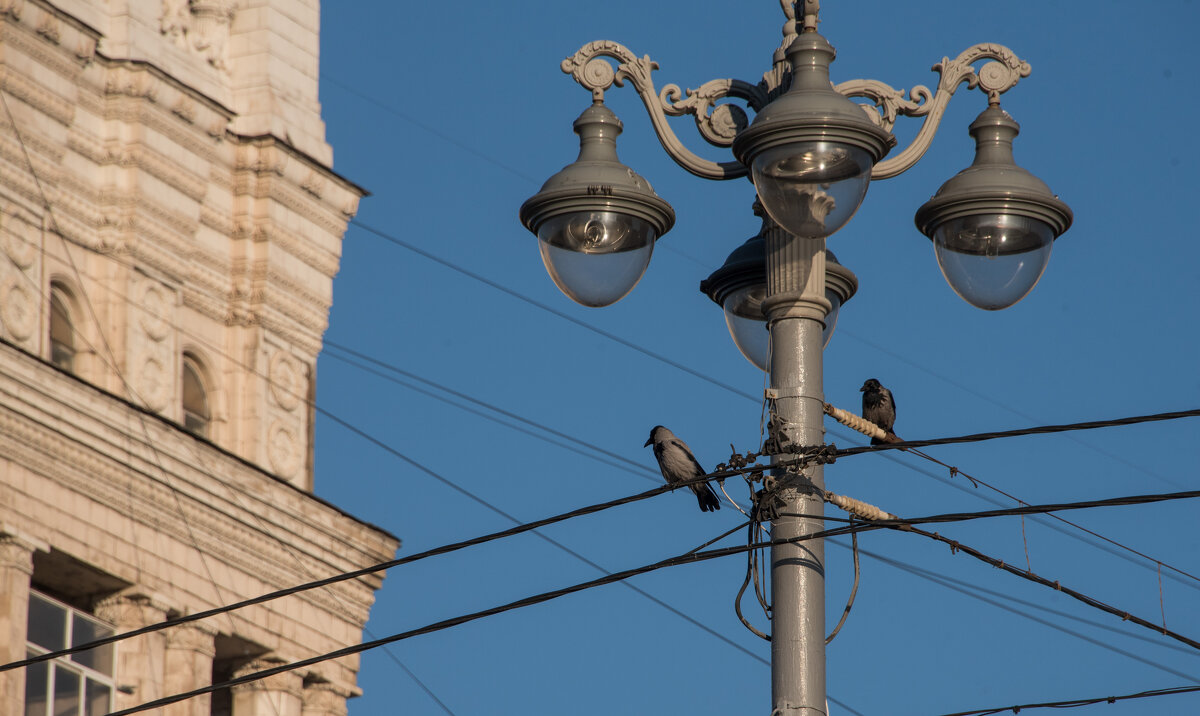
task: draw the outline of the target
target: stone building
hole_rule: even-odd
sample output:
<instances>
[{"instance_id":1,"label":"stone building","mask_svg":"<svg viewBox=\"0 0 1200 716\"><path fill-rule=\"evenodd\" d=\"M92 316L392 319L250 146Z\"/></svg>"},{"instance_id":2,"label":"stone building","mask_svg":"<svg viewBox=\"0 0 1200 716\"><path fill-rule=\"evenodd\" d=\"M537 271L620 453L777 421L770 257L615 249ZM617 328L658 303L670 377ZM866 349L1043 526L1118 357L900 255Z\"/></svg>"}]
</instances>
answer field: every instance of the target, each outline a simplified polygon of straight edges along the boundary
<instances>
[{"instance_id":1,"label":"stone building","mask_svg":"<svg viewBox=\"0 0 1200 716\"><path fill-rule=\"evenodd\" d=\"M344 232L364 191L334 172L318 104L318 0L0 0L0 470L0 663L389 560L398 540L311 494L314 379ZM381 576L349 581L129 640L47 664L0 673L0 715L100 714L359 642ZM357 657L349 657L158 709L172 716L334 716L356 692Z\"/></svg>"}]
</instances>

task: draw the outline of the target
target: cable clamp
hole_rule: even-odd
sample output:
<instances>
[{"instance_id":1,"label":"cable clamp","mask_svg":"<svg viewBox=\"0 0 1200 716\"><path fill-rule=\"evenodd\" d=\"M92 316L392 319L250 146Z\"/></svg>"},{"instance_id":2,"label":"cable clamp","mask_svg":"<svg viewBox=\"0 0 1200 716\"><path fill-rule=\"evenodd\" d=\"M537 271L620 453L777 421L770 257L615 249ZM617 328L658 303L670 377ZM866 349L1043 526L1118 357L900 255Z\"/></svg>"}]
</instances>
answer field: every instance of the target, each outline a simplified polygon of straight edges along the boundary
<instances>
[{"instance_id":1,"label":"cable clamp","mask_svg":"<svg viewBox=\"0 0 1200 716\"><path fill-rule=\"evenodd\" d=\"M799 386L792 386L781 388L768 388L764 390L764 397L769 400L777 400L783 398L796 398L803 397L804 393Z\"/></svg>"}]
</instances>

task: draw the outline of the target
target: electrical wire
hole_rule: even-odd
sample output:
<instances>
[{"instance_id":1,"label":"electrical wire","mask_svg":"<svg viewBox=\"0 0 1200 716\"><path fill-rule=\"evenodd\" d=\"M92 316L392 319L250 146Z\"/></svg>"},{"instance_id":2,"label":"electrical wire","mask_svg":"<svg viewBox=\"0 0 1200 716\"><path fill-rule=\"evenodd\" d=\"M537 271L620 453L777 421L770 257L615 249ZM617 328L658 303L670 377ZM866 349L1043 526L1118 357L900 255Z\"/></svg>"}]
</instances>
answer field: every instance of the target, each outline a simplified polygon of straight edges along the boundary
<instances>
[{"instance_id":1,"label":"electrical wire","mask_svg":"<svg viewBox=\"0 0 1200 716\"><path fill-rule=\"evenodd\" d=\"M1200 686L1181 686L1133 693L1117 696L1094 697L1050 702L1029 703L995 708L989 708L943 714L942 716L986 716L1008 712L1017 713L1024 710L1039 708L1072 708L1106 703L1111 704L1121 701L1132 700L1179 694L1194 693L1200 691Z\"/></svg>"},{"instance_id":2,"label":"electrical wire","mask_svg":"<svg viewBox=\"0 0 1200 716\"><path fill-rule=\"evenodd\" d=\"M1130 632L1025 600L897 560L861 548L862 555L997 608L1097 646L1108 651L1153 667L1175 676L1200 683L1200 678L1174 669L1131 652L1116 647L1108 641L1092 638L1047 619L1040 618L1004 602L1016 603L1031 609L1137 640L1194 657L1200 657L1195 650L1151 638L1139 632ZM828 543L848 550L852 548L834 539ZM989 597L984 594L992 595L995 599Z\"/></svg>"},{"instance_id":3,"label":"electrical wire","mask_svg":"<svg viewBox=\"0 0 1200 716\"><path fill-rule=\"evenodd\" d=\"M1200 409L1185 410L1104 420L1064 424L1038 426L1007 431L998 431L927 440L906 441L854 447L837 450L834 454L839 457L896 449L903 450L931 446L979 442L1014 437L1125 426L1143 423L1173 420L1200 416Z\"/></svg>"},{"instance_id":4,"label":"electrical wire","mask_svg":"<svg viewBox=\"0 0 1200 716\"><path fill-rule=\"evenodd\" d=\"M666 568L692 564L742 553L750 549L759 549L776 544L789 544L845 534L849 528L840 527L769 543L757 543L748 547L741 545L700 552L691 552L632 569L611 573L599 578L531 596L502 605L429 624L422 627L372 641L353 645L331 652L247 674L230 680L148 702L134 707L114 712L108 716L125 716L165 706L219 690L229 688L326 661L360 653L388 644L439 631L494 615L546 602L574 593L625 580L632 577Z\"/></svg>"},{"instance_id":5,"label":"electrical wire","mask_svg":"<svg viewBox=\"0 0 1200 716\"><path fill-rule=\"evenodd\" d=\"M672 489L719 478L721 474L712 474L621 498L576 509L569 512L467 540L441 546L427 551L278 591L233 604L179 617L154 625L97 640L66 649L1 665L0 672L26 666L33 663L76 653L137 636L316 588L476 545L515 535L569 519L652 497ZM850 521L822 515L826 521L845 521L847 526L824 531L836 535L887 529L915 530L914 524L961 522L983 519L1073 509L1144 504L1153 502L1200 497L1200 491L1158 495L1146 495L1073 503L1061 503L969 513L956 513L878 522L856 520L852 527ZM752 543L737 548L736 554L789 541ZM942 541L946 540L935 533L922 533ZM957 549L965 549L958 542L948 541ZM1150 626L1161 634L1161 627ZM1004 564L999 560L995 560L998 566ZM817 517L813 515L799 515L803 517Z\"/></svg>"},{"instance_id":6,"label":"electrical wire","mask_svg":"<svg viewBox=\"0 0 1200 716\"><path fill-rule=\"evenodd\" d=\"M202 620L216 615L356 578L489 542L514 536L559 522L650 498L704 479L697 479L673 486L666 485L637 494L587 506L504 530L441 546L415 554L283 589L227 605L176 617L163 622L99 639L72 647L1 665L1 672L60 657L82 652L105 645L187 623ZM740 523L731 532L741 528Z\"/></svg>"}]
</instances>

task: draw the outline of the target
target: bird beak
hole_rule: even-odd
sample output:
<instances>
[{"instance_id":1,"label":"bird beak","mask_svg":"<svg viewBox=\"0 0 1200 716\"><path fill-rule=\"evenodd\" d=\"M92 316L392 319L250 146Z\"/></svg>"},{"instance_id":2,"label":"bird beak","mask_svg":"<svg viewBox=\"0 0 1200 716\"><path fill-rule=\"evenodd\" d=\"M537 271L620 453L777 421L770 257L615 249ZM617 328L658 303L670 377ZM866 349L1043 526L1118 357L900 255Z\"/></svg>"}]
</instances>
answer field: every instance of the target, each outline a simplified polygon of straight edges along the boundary
<instances>
[{"instance_id":1,"label":"bird beak","mask_svg":"<svg viewBox=\"0 0 1200 716\"><path fill-rule=\"evenodd\" d=\"M646 447L651 445L653 441L653 438L651 437L644 443L643 447Z\"/></svg>"}]
</instances>

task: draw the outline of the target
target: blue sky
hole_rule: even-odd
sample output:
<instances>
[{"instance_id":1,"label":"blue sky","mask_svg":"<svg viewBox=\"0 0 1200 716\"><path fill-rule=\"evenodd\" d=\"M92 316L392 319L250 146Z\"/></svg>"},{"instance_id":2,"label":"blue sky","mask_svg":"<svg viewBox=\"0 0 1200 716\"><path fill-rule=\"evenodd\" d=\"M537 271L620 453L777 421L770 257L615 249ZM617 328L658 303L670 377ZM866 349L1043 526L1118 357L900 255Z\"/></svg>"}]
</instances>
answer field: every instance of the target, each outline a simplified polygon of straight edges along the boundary
<instances>
[{"instance_id":1,"label":"blue sky","mask_svg":"<svg viewBox=\"0 0 1200 716\"><path fill-rule=\"evenodd\" d=\"M619 155L674 205L678 218L634 292L612 308L582 309L557 291L541 266L534 238L517 222L517 207L578 152L571 124L590 98L558 65L585 42L610 38L660 63L655 83L695 87L715 77L758 81L779 42L783 16L775 0L731 3L530 1L471 4L362 1L323 3L321 100L337 171L371 191L356 219L444 261L733 388L722 388L355 226L347 232L327 340L410 372L425 394L341 361L329 347L319 360L318 405L523 522L658 485L645 438L660 423L687 440L706 469L758 444L762 375L733 348L719 310L696 286L757 228L749 182L706 182L682 171L662 152L633 89L613 89L606 102L625 121ZM930 65L981 41L1006 44L1034 69L1002 102L1022 126L1015 157L1073 207L1076 223L1056 244L1046 273L1028 299L1003 312L983 312L959 300L939 274L930 243L912 226L915 209L973 157L967 125L987 104L981 93L960 88L926 157L905 175L872 184L862 209L828 244L861 281L824 356L826 400L857 411L862 381L876 376L897 395L899 435L914 439L1195 408L1200 404L1196 325L1200 299L1200 248L1195 229L1198 106L1191 37L1200 15L1193 1L966 4L826 1L820 30L838 50L832 79L874 78L899 88L937 84ZM768 713L770 706L769 646L740 625L731 607L747 564L735 557L638 576L631 583L743 647L735 648L623 585L607 586L365 653L353 714ZM828 650L828 687L832 714L932 714L1200 683L1200 653L913 535L878 532L860 538L863 555L861 585L848 623ZM1195 501L1066 513L1063 517L1170 566L1146 560L1050 519L1003 518L938 527L938 532L1035 572L1195 638L1200 636L1200 582L1169 567L1200 575ZM1031 504L1195 489L1200 424L1195 420L932 449L931 454ZM402 555L511 526L512 522L324 417L317 418L317 494L402 538ZM597 577L596 569L532 534L392 570L379 593L368 629L377 638ZM557 525L544 534L613 572L683 553L739 523L733 509L702 515L688 494L673 494ZM905 516L989 509L1013 502L915 457L889 454L846 458L825 470L828 487ZM607 465L520 431L455 406L459 393L617 454ZM843 609L853 576L848 548L830 544L827 576L830 628ZM1110 715L1195 713L1200 694L1077 709ZM708 158L726 160L681 117L673 126L687 144ZM918 127L908 118L895 130L903 147ZM834 424L827 438L841 447L856 441ZM418 676L444 709L397 664ZM746 611L764 625L752 597Z\"/></svg>"}]
</instances>

